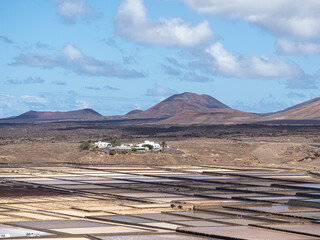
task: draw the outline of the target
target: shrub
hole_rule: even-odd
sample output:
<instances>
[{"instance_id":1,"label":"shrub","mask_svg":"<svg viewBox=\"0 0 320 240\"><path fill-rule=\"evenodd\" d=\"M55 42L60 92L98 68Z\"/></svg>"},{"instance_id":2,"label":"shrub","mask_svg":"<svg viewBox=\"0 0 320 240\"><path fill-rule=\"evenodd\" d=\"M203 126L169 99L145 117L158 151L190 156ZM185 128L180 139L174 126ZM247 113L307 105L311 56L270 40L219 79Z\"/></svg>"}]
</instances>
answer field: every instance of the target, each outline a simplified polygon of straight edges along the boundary
<instances>
[{"instance_id":1,"label":"shrub","mask_svg":"<svg viewBox=\"0 0 320 240\"><path fill-rule=\"evenodd\" d=\"M110 137L110 142L113 147L118 146L122 145L121 144L121 142L115 137Z\"/></svg>"},{"instance_id":2,"label":"shrub","mask_svg":"<svg viewBox=\"0 0 320 240\"><path fill-rule=\"evenodd\" d=\"M90 143L88 142L83 142L79 147L80 150L89 150L90 148Z\"/></svg>"},{"instance_id":3,"label":"shrub","mask_svg":"<svg viewBox=\"0 0 320 240\"><path fill-rule=\"evenodd\" d=\"M130 152L126 150L122 151L119 153L124 154L128 154Z\"/></svg>"},{"instance_id":4,"label":"shrub","mask_svg":"<svg viewBox=\"0 0 320 240\"><path fill-rule=\"evenodd\" d=\"M136 148L132 148L132 152L135 153L138 151Z\"/></svg>"},{"instance_id":5,"label":"shrub","mask_svg":"<svg viewBox=\"0 0 320 240\"><path fill-rule=\"evenodd\" d=\"M146 147L150 150L154 149L153 148L153 146L149 144L144 144L143 147Z\"/></svg>"},{"instance_id":6,"label":"shrub","mask_svg":"<svg viewBox=\"0 0 320 240\"><path fill-rule=\"evenodd\" d=\"M113 149L112 148L109 152L109 155L115 155L116 153L117 152Z\"/></svg>"}]
</instances>

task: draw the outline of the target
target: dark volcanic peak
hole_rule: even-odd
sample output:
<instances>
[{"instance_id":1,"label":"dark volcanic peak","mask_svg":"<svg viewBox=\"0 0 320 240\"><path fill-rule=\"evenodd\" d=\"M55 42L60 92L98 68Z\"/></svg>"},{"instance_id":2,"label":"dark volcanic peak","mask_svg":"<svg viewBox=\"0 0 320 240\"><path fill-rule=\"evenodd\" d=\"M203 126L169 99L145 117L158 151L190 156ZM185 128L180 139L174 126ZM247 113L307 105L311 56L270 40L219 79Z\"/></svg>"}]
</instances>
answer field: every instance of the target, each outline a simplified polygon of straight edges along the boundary
<instances>
[{"instance_id":1,"label":"dark volcanic peak","mask_svg":"<svg viewBox=\"0 0 320 240\"><path fill-rule=\"evenodd\" d=\"M219 109L229 109L229 107L212 97L208 95L200 95L193 93L185 92L187 93L177 94L172 96L168 98L156 105L142 112L129 115L136 118L166 118L174 116L182 112L192 111L193 112L210 112Z\"/></svg>"},{"instance_id":2,"label":"dark volcanic peak","mask_svg":"<svg viewBox=\"0 0 320 240\"><path fill-rule=\"evenodd\" d=\"M204 94L200 95L194 93L184 92L186 93L178 94L174 95L164 100L163 102L177 101L181 101L188 104L202 106L200 107L211 108L229 108L228 106L222 103L216 99L208 95Z\"/></svg>"},{"instance_id":3,"label":"dark volcanic peak","mask_svg":"<svg viewBox=\"0 0 320 240\"><path fill-rule=\"evenodd\" d=\"M57 112L47 112L33 111L29 111L16 117L10 119L15 120L24 121L22 120L29 121L36 121L55 120L59 120L76 119L80 119L78 120L85 119L97 119L102 118L102 115L91 109L80 109L82 110L78 110L65 112L55 111Z\"/></svg>"}]
</instances>

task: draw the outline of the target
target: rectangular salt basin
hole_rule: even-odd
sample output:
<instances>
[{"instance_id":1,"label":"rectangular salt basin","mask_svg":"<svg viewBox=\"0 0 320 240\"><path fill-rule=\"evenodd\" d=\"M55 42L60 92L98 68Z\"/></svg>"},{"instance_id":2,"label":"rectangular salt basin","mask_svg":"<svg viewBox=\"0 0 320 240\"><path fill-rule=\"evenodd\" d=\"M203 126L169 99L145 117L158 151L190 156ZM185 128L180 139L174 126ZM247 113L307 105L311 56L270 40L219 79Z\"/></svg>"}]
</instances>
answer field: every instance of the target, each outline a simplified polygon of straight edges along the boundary
<instances>
[{"instance_id":1,"label":"rectangular salt basin","mask_svg":"<svg viewBox=\"0 0 320 240\"><path fill-rule=\"evenodd\" d=\"M224 214L230 214L240 216L253 216L257 214L254 213L246 212L235 210L231 210L232 209L228 210L214 210L215 213Z\"/></svg>"},{"instance_id":2,"label":"rectangular salt basin","mask_svg":"<svg viewBox=\"0 0 320 240\"><path fill-rule=\"evenodd\" d=\"M320 203L320 199L308 199L304 201L311 202Z\"/></svg>"},{"instance_id":3,"label":"rectangular salt basin","mask_svg":"<svg viewBox=\"0 0 320 240\"><path fill-rule=\"evenodd\" d=\"M280 200L284 200L299 199L305 199L304 197L290 196L272 196L268 197L249 197L246 199L255 200L261 200L259 201L264 200L269 201Z\"/></svg>"},{"instance_id":4,"label":"rectangular salt basin","mask_svg":"<svg viewBox=\"0 0 320 240\"><path fill-rule=\"evenodd\" d=\"M311 184L284 184L284 186L288 186L297 187L306 188L311 189L309 188L316 189L320 189L320 184L315 184L309 183Z\"/></svg>"},{"instance_id":5,"label":"rectangular salt basin","mask_svg":"<svg viewBox=\"0 0 320 240\"><path fill-rule=\"evenodd\" d=\"M48 178L21 178L17 179L9 179L15 181L31 183L36 184L54 185L67 184L81 184L81 183L69 181L60 180Z\"/></svg>"},{"instance_id":6,"label":"rectangular salt basin","mask_svg":"<svg viewBox=\"0 0 320 240\"><path fill-rule=\"evenodd\" d=\"M51 181L56 179L50 178L37 178L31 177L27 177L25 178L13 178L9 180L16 181L30 182L37 181Z\"/></svg>"},{"instance_id":7,"label":"rectangular salt basin","mask_svg":"<svg viewBox=\"0 0 320 240\"><path fill-rule=\"evenodd\" d=\"M92 181L81 181L82 183L97 184L102 184L106 185L111 184L129 184L133 182L122 180L94 180Z\"/></svg>"},{"instance_id":8,"label":"rectangular salt basin","mask_svg":"<svg viewBox=\"0 0 320 240\"><path fill-rule=\"evenodd\" d=\"M0 174L0 178L25 178L23 177L27 178L31 176L29 175L15 174Z\"/></svg>"},{"instance_id":9,"label":"rectangular salt basin","mask_svg":"<svg viewBox=\"0 0 320 240\"><path fill-rule=\"evenodd\" d=\"M264 229L250 227L244 226L234 227L212 228L183 228L182 231L204 234L215 237L219 237L239 239L252 240L271 240L269 239L276 240L300 240L315 239L317 238L308 237L294 234L286 233L275 231Z\"/></svg>"},{"instance_id":10,"label":"rectangular salt basin","mask_svg":"<svg viewBox=\"0 0 320 240\"><path fill-rule=\"evenodd\" d=\"M199 237L174 234L157 234L152 235L136 235L116 236L99 236L95 238L97 238L103 240L198 240L205 239L200 237Z\"/></svg>"},{"instance_id":11,"label":"rectangular salt basin","mask_svg":"<svg viewBox=\"0 0 320 240\"><path fill-rule=\"evenodd\" d=\"M226 224L214 222L199 220L194 220L190 221L177 221L171 222L176 224L183 225L193 227L223 227L228 226L230 225Z\"/></svg>"},{"instance_id":12,"label":"rectangular salt basin","mask_svg":"<svg viewBox=\"0 0 320 240\"><path fill-rule=\"evenodd\" d=\"M98 185L82 184L76 184L72 185L52 185L53 187L57 186L56 187L68 189L74 190L78 190L95 189L109 189L113 187L111 187Z\"/></svg>"},{"instance_id":13,"label":"rectangular salt basin","mask_svg":"<svg viewBox=\"0 0 320 240\"><path fill-rule=\"evenodd\" d=\"M51 230L64 233L73 234L114 234L133 233L137 233L150 232L150 231L142 229L136 228L127 227L119 226L113 226L111 227L96 227L76 228L69 228L51 229Z\"/></svg>"},{"instance_id":14,"label":"rectangular salt basin","mask_svg":"<svg viewBox=\"0 0 320 240\"><path fill-rule=\"evenodd\" d=\"M129 180L139 182L146 182L155 183L160 182L158 183L165 182L163 183L168 182L181 182L181 180L173 179L156 178L155 178L151 179L127 179Z\"/></svg>"},{"instance_id":15,"label":"rectangular salt basin","mask_svg":"<svg viewBox=\"0 0 320 240\"><path fill-rule=\"evenodd\" d=\"M31 222L20 222L12 223L12 224L21 226L26 227L34 227L38 229L52 229L75 228L79 228L98 227L110 227L115 225L96 222L92 221L80 220L64 220L62 221L51 221Z\"/></svg>"},{"instance_id":16,"label":"rectangular salt basin","mask_svg":"<svg viewBox=\"0 0 320 240\"><path fill-rule=\"evenodd\" d=\"M37 184L52 185L79 185L83 183L78 182L59 180L51 180L49 181L33 181L29 183L32 183Z\"/></svg>"},{"instance_id":17,"label":"rectangular salt basin","mask_svg":"<svg viewBox=\"0 0 320 240\"><path fill-rule=\"evenodd\" d=\"M243 209L253 210L257 211L268 212L281 212L298 211L314 211L314 208L310 208L297 206L283 205L275 205L271 206L255 207L244 207Z\"/></svg>"},{"instance_id":18,"label":"rectangular salt basin","mask_svg":"<svg viewBox=\"0 0 320 240\"><path fill-rule=\"evenodd\" d=\"M159 213L154 213L149 214L138 214L132 215L132 216L144 218L149 219L156 221L177 221L190 220L190 218L180 216L176 216L167 214Z\"/></svg>"},{"instance_id":19,"label":"rectangular salt basin","mask_svg":"<svg viewBox=\"0 0 320 240\"><path fill-rule=\"evenodd\" d=\"M144 219L136 217L135 217L128 215L120 215L116 216L100 216L95 218L102 220L113 221L125 223L144 223L153 222L152 220Z\"/></svg>"},{"instance_id":20,"label":"rectangular salt basin","mask_svg":"<svg viewBox=\"0 0 320 240\"><path fill-rule=\"evenodd\" d=\"M313 179L312 177L308 176L303 176L289 175L291 176L287 175L282 175L284 176L264 176L260 178L269 179L291 179L289 180L298 179L304 179L302 180L309 179Z\"/></svg>"},{"instance_id":21,"label":"rectangular salt basin","mask_svg":"<svg viewBox=\"0 0 320 240\"><path fill-rule=\"evenodd\" d=\"M193 174L195 175L182 175L178 177L181 178L195 180L233 180L237 178L233 177L225 177L204 175L199 175Z\"/></svg>"},{"instance_id":22,"label":"rectangular salt basin","mask_svg":"<svg viewBox=\"0 0 320 240\"><path fill-rule=\"evenodd\" d=\"M58 179L62 180L77 181L87 181L102 180L106 180L105 178L99 177L82 176L76 176L74 177L55 177Z\"/></svg>"},{"instance_id":23,"label":"rectangular salt basin","mask_svg":"<svg viewBox=\"0 0 320 240\"><path fill-rule=\"evenodd\" d=\"M171 198L178 197L182 198L186 196L183 195L180 195L167 193L151 192L140 192L136 193L122 193L124 194L118 193L117 195L125 196L129 197L142 198Z\"/></svg>"},{"instance_id":24,"label":"rectangular salt basin","mask_svg":"<svg viewBox=\"0 0 320 240\"><path fill-rule=\"evenodd\" d=\"M0 236L5 234L9 234L11 238L12 237L26 237L27 235L27 233L32 233L35 235L44 236L48 236L53 235L48 233L47 233L30 229L23 228L19 227L12 226L1 224L0 225Z\"/></svg>"},{"instance_id":25,"label":"rectangular salt basin","mask_svg":"<svg viewBox=\"0 0 320 240\"><path fill-rule=\"evenodd\" d=\"M232 219L222 219L218 221L220 221L227 224L227 223L232 224L238 225L242 225L246 226L244 225L255 224L262 224L266 222L251 220L240 218L234 218Z\"/></svg>"},{"instance_id":26,"label":"rectangular salt basin","mask_svg":"<svg viewBox=\"0 0 320 240\"><path fill-rule=\"evenodd\" d=\"M175 230L180 227L185 227L182 225L172 223L160 222L153 222L151 223L140 223L143 225L147 226L160 228L164 229Z\"/></svg>"},{"instance_id":27,"label":"rectangular salt basin","mask_svg":"<svg viewBox=\"0 0 320 240\"><path fill-rule=\"evenodd\" d=\"M320 238L320 226L316 224L305 224L297 225L299 224L294 224L292 225L269 225L266 227L271 227L271 228L284 230L286 231L290 231L298 233L305 233L319 236Z\"/></svg>"},{"instance_id":28,"label":"rectangular salt basin","mask_svg":"<svg viewBox=\"0 0 320 240\"><path fill-rule=\"evenodd\" d=\"M315 211L313 212L295 212L283 213L286 215L295 216L309 218L320 219L320 211L316 212ZM320 229L320 226L319 227Z\"/></svg>"},{"instance_id":29,"label":"rectangular salt basin","mask_svg":"<svg viewBox=\"0 0 320 240\"><path fill-rule=\"evenodd\" d=\"M229 217L213 214L197 212L172 212L168 213L171 214L185 216L192 218L205 219L220 219L229 218Z\"/></svg>"},{"instance_id":30,"label":"rectangular salt basin","mask_svg":"<svg viewBox=\"0 0 320 240\"><path fill-rule=\"evenodd\" d=\"M185 201L183 202L190 201L204 201L207 199L196 197L190 197L183 196L179 197L174 197L170 198L172 197L155 198L146 198L146 200L148 200L156 202L168 203L174 201ZM207 200L209 200L208 198Z\"/></svg>"}]
</instances>

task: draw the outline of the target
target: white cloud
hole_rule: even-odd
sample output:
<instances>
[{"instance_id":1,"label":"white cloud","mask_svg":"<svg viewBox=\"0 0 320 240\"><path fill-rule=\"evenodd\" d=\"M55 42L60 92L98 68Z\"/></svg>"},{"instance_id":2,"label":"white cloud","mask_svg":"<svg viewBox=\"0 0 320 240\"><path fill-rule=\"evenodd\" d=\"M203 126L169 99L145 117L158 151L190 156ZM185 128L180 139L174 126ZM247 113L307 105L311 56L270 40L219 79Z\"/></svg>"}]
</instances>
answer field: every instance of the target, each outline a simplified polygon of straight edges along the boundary
<instances>
[{"instance_id":1,"label":"white cloud","mask_svg":"<svg viewBox=\"0 0 320 240\"><path fill-rule=\"evenodd\" d=\"M112 62L113 61L105 62L84 55L81 50L78 49L71 44L67 44L63 50L59 54L53 55L24 54L20 54L11 65L23 65L33 67L40 67L49 68L60 67L69 70L71 70L79 74L84 74L94 76L112 77L123 78L139 78L144 76L143 74L134 70L129 70L124 68L119 64Z\"/></svg>"},{"instance_id":2,"label":"white cloud","mask_svg":"<svg viewBox=\"0 0 320 240\"><path fill-rule=\"evenodd\" d=\"M286 62L276 58L271 58L263 56L252 56L248 57L239 55L234 55L226 50L220 42L217 42L205 50L208 55L207 64L207 68L216 74L221 75L226 77L247 78L290 78L302 76L303 72L297 64L293 63Z\"/></svg>"},{"instance_id":3,"label":"white cloud","mask_svg":"<svg viewBox=\"0 0 320 240\"><path fill-rule=\"evenodd\" d=\"M10 95L0 94L0 118L4 117L15 116L23 113L32 109L35 110L44 110L45 107L47 103L47 99L43 97L37 96L28 95L18 96L14 96Z\"/></svg>"},{"instance_id":4,"label":"white cloud","mask_svg":"<svg viewBox=\"0 0 320 240\"><path fill-rule=\"evenodd\" d=\"M66 23L73 24L77 21L77 19L91 20L92 19L97 18L101 15L97 11L88 5L85 1L81 0L55 0L56 3L57 1L58 7L58 12L61 17Z\"/></svg>"},{"instance_id":5,"label":"white cloud","mask_svg":"<svg viewBox=\"0 0 320 240\"><path fill-rule=\"evenodd\" d=\"M148 89L145 95L148 96L159 96L157 97L166 96L170 96L176 93L176 91L172 89L168 88L161 87L158 85L154 85L156 86L152 89Z\"/></svg>"},{"instance_id":6,"label":"white cloud","mask_svg":"<svg viewBox=\"0 0 320 240\"><path fill-rule=\"evenodd\" d=\"M29 95L19 96L15 96L3 94L0 94L0 118L16 116L31 110L40 111L68 111L86 108L91 108L106 116L124 114L135 108L135 103L139 104L143 108L145 109L150 107L150 102L145 100L145 98L129 98L118 96L92 96L80 95L73 91L69 91L68 93L58 92L44 92L37 96Z\"/></svg>"},{"instance_id":7,"label":"white cloud","mask_svg":"<svg viewBox=\"0 0 320 240\"><path fill-rule=\"evenodd\" d=\"M76 100L76 108L79 109L85 109L90 108L90 104L87 102L83 100Z\"/></svg>"},{"instance_id":8,"label":"white cloud","mask_svg":"<svg viewBox=\"0 0 320 240\"><path fill-rule=\"evenodd\" d=\"M36 96L24 95L19 98L23 101L23 102L27 104L29 103L33 103L44 104L46 103L46 99L41 97Z\"/></svg>"},{"instance_id":9,"label":"white cloud","mask_svg":"<svg viewBox=\"0 0 320 240\"><path fill-rule=\"evenodd\" d=\"M147 11L143 4L143 0L125 0L120 4L115 20L115 33L123 37L135 41L142 44L169 46L171 47L178 46L186 47L198 45L205 42L213 36L213 32L210 28L210 25L208 21L204 21L196 26L194 26L180 18L161 18L157 21L147 18Z\"/></svg>"},{"instance_id":10,"label":"white cloud","mask_svg":"<svg viewBox=\"0 0 320 240\"><path fill-rule=\"evenodd\" d=\"M41 84L45 83L45 80L39 77L29 77L23 80L13 79L8 79L6 82L6 84L14 85L25 84Z\"/></svg>"},{"instance_id":11,"label":"white cloud","mask_svg":"<svg viewBox=\"0 0 320 240\"><path fill-rule=\"evenodd\" d=\"M63 52L64 55L68 58L72 60L78 60L83 58L83 55L81 51L70 44L67 44L64 49Z\"/></svg>"},{"instance_id":12,"label":"white cloud","mask_svg":"<svg viewBox=\"0 0 320 240\"><path fill-rule=\"evenodd\" d=\"M316 0L271 0L262 2L255 0L183 0L191 9L203 14L214 14L232 19L239 18L262 27L276 34L287 34L302 38L316 38L320 36L320 1Z\"/></svg>"},{"instance_id":13,"label":"white cloud","mask_svg":"<svg viewBox=\"0 0 320 240\"><path fill-rule=\"evenodd\" d=\"M311 42L294 42L289 40L283 39L279 39L276 44L277 50L278 53L284 55L318 55L320 52L320 44L313 43Z\"/></svg>"}]
</instances>

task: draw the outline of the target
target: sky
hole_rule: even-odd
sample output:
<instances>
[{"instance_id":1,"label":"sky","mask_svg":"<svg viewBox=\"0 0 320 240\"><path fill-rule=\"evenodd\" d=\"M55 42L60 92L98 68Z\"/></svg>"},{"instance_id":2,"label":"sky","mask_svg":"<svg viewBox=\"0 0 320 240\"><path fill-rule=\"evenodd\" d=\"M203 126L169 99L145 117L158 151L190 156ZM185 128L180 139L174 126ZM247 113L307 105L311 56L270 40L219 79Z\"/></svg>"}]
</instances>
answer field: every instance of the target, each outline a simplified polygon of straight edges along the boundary
<instances>
[{"instance_id":1,"label":"sky","mask_svg":"<svg viewBox=\"0 0 320 240\"><path fill-rule=\"evenodd\" d=\"M67 111L86 108L91 108L106 116L124 114L135 109L144 110L174 94L186 92L211 95L231 107L242 111L262 113L281 110L319 96L320 64L320 0L271 0L262 2L255 0L30 0L0 0L0 118L18 115L30 110L41 111Z\"/></svg>"}]
</instances>

